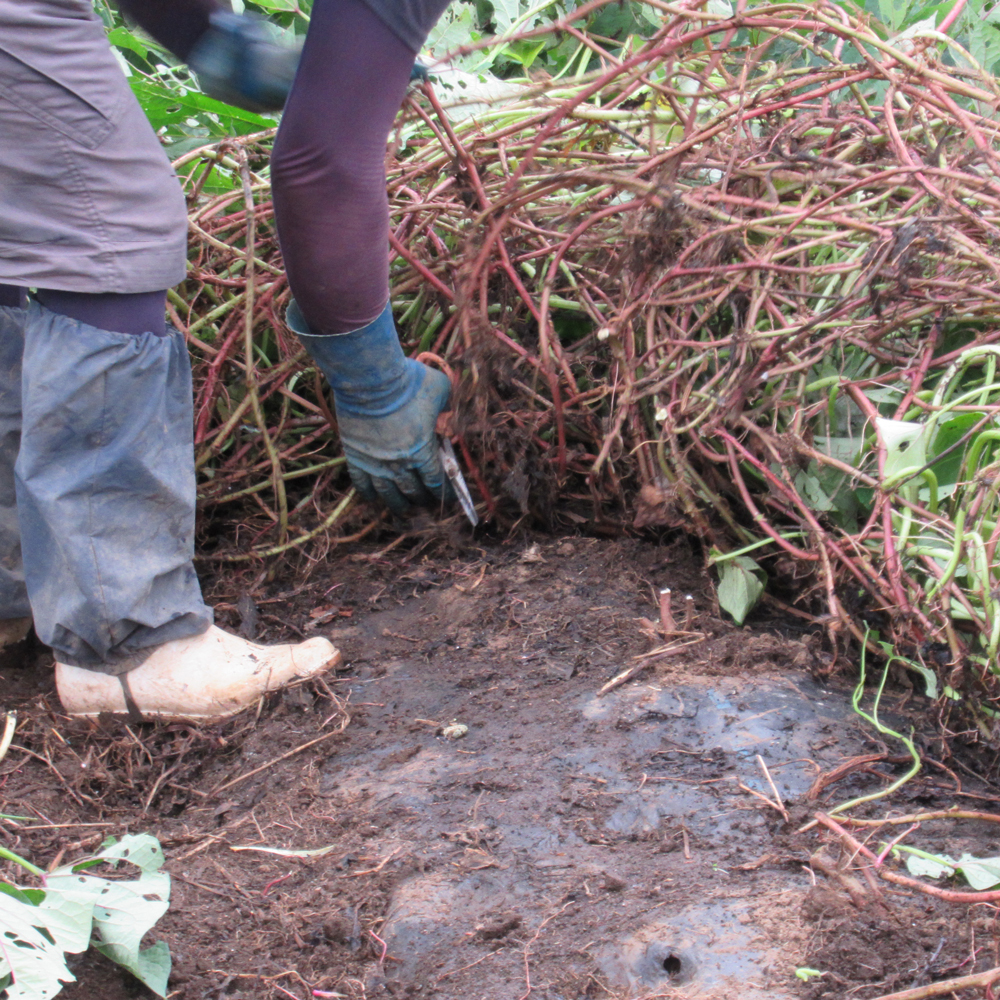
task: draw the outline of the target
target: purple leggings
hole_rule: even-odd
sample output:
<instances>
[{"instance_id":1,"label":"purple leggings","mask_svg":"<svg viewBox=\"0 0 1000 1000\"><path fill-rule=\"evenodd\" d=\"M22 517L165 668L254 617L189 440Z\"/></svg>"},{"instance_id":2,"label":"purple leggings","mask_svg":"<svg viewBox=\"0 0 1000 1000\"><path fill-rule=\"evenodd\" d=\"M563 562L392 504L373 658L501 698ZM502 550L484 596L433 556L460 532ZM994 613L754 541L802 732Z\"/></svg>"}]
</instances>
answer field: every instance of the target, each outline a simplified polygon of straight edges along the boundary
<instances>
[{"instance_id":1,"label":"purple leggings","mask_svg":"<svg viewBox=\"0 0 1000 1000\"><path fill-rule=\"evenodd\" d=\"M360 0L316 0L299 70L272 150L271 173L275 214L289 285L312 331L322 334L344 333L365 326L382 312L388 299L388 211L384 167L386 139L406 92L415 54ZM105 293L93 294L40 290L36 298L48 309L100 328L130 334L165 333L165 291L129 295ZM0 285L0 305L21 305L22 289ZM178 8L193 7L203 21L214 4L211 0L190 0ZM189 36L199 31L201 23L193 13L184 27ZM152 12L168 12L175 6L168 0L155 0ZM172 39L178 49L186 48L188 39Z\"/></svg>"},{"instance_id":2,"label":"purple leggings","mask_svg":"<svg viewBox=\"0 0 1000 1000\"><path fill-rule=\"evenodd\" d=\"M298 72L273 149L271 171L275 217L289 285L306 320L317 335L343 333L363 327L380 315L388 299L388 242L389 220L385 174L386 139L405 95L415 55L361 0L315 0L311 23Z\"/></svg>"},{"instance_id":3,"label":"purple leggings","mask_svg":"<svg viewBox=\"0 0 1000 1000\"><path fill-rule=\"evenodd\" d=\"M96 293L92 294L38 289L36 299L50 311L72 318L104 330L136 335L150 332L161 337L166 335L165 310L166 291L132 294ZM25 307L27 300L27 290L22 287L0 284L0 306Z\"/></svg>"}]
</instances>

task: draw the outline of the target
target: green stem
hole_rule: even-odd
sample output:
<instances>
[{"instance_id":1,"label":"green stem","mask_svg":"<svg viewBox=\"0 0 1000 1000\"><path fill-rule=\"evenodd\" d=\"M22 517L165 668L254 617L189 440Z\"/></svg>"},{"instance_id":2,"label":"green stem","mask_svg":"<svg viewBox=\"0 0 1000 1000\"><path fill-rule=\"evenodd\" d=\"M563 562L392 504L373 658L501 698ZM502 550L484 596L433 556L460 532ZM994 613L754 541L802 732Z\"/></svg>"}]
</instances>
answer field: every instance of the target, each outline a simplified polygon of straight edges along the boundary
<instances>
[{"instance_id":1,"label":"green stem","mask_svg":"<svg viewBox=\"0 0 1000 1000\"><path fill-rule=\"evenodd\" d=\"M11 861L21 866L34 875L44 877L46 874L44 870L35 866L23 858L6 848L0 847L0 858Z\"/></svg>"},{"instance_id":2,"label":"green stem","mask_svg":"<svg viewBox=\"0 0 1000 1000\"><path fill-rule=\"evenodd\" d=\"M255 549L248 553L211 556L205 557L214 561L230 563L247 561L279 555L303 544L332 527L347 511L356 497L353 487L329 516L317 527L311 531L289 542L275 546L259 549Z\"/></svg>"},{"instance_id":3,"label":"green stem","mask_svg":"<svg viewBox=\"0 0 1000 1000\"><path fill-rule=\"evenodd\" d=\"M862 645L860 664L860 678L852 696L852 707L855 712L876 728L880 734L892 736L902 742L913 759L913 765L907 773L882 790L855 798L828 811L830 816L843 812L861 804L877 800L892 794L915 776L921 770L922 762L912 740L883 725L878 719L878 708L888 675L889 668L896 657L890 657L887 661L874 701L871 714L866 713L861 707L860 703L863 696L866 674L866 656L868 637L871 629L866 629L865 641Z\"/></svg>"}]
</instances>

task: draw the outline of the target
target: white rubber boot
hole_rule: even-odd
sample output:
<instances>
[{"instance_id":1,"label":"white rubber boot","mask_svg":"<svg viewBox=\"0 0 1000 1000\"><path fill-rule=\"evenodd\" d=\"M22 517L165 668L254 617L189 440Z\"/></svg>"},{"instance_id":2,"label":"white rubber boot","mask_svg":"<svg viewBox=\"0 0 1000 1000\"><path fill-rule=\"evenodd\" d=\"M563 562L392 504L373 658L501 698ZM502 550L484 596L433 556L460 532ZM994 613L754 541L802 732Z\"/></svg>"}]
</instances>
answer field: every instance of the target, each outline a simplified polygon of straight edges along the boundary
<instances>
[{"instance_id":1,"label":"white rubber boot","mask_svg":"<svg viewBox=\"0 0 1000 1000\"><path fill-rule=\"evenodd\" d=\"M32 617L23 617L22 618L0 619L0 649L13 645L25 639L32 626Z\"/></svg>"},{"instance_id":2,"label":"white rubber boot","mask_svg":"<svg viewBox=\"0 0 1000 1000\"><path fill-rule=\"evenodd\" d=\"M221 720L255 704L263 694L321 673L340 663L340 652L326 639L317 637L295 645L260 646L212 626L205 633L161 644L140 666L124 675L133 703L144 718ZM95 717L101 713L129 713L124 687L119 677L56 662L56 681L59 697L66 711L73 716Z\"/></svg>"}]
</instances>

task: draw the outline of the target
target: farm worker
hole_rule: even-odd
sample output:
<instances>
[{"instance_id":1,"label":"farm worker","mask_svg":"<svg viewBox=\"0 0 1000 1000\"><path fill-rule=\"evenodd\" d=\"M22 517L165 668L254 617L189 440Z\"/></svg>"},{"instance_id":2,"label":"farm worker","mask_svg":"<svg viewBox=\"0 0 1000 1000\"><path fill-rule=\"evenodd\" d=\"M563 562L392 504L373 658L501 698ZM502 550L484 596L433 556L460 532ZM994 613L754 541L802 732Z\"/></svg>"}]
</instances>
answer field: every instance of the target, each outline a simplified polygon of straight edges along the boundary
<instances>
[{"instance_id":1,"label":"farm worker","mask_svg":"<svg viewBox=\"0 0 1000 1000\"><path fill-rule=\"evenodd\" d=\"M184 337L165 324L165 289L185 278L187 221L183 194L163 150L128 85L90 0L0 0L0 632L7 643L23 636L31 625L55 654L57 691L66 711L82 717L111 711L144 717L220 719L254 703L262 693L327 670L339 657L326 638L264 648L215 628L192 565L195 516L191 373ZM274 150L272 172L275 212L294 302L288 320L331 383L351 476L359 491L400 511L444 494L433 426L449 395L447 378L403 356L388 305L388 214L384 175L385 140L405 92L416 52L445 5L444 0L315 0L310 27ZM208 90L249 107L278 108L287 91L295 58L267 38L258 24L207 0L122 0L123 10L201 74Z\"/></svg>"}]
</instances>

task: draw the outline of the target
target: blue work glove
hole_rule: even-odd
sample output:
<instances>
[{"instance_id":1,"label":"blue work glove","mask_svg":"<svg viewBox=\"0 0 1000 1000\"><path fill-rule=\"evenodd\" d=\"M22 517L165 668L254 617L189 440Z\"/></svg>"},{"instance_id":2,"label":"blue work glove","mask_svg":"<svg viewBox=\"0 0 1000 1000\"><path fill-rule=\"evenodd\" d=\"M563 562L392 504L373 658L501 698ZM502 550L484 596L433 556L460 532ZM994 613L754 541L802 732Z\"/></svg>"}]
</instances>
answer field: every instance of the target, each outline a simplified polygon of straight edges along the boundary
<instances>
[{"instance_id":1,"label":"blue work glove","mask_svg":"<svg viewBox=\"0 0 1000 1000\"><path fill-rule=\"evenodd\" d=\"M326 377L333 391L339 432L351 479L359 494L371 502L380 499L397 515L407 514L414 506L430 506L452 498L453 492L440 462L435 422L448 403L450 382L446 375L403 355L389 304L376 320L360 329L341 335L313 335L294 300L289 306L286 321Z\"/></svg>"},{"instance_id":2,"label":"blue work glove","mask_svg":"<svg viewBox=\"0 0 1000 1000\"><path fill-rule=\"evenodd\" d=\"M276 41L265 20L257 17L219 10L211 15L209 28L197 42L188 57L188 65L196 74L203 91L210 97L255 113L279 111L283 108L295 76L302 45L287 45Z\"/></svg>"}]
</instances>

